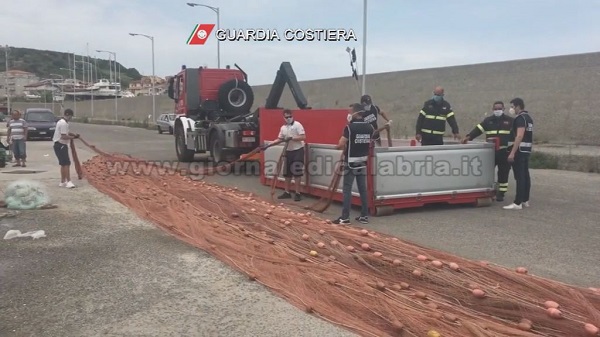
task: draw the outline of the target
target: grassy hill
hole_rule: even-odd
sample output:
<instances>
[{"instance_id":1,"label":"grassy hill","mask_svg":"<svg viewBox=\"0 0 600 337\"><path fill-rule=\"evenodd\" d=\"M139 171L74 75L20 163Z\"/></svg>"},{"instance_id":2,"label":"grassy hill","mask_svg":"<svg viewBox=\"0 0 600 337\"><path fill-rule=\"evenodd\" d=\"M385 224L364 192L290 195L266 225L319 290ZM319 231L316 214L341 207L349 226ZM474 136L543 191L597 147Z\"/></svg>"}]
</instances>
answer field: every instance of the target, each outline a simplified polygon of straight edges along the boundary
<instances>
[{"instance_id":1,"label":"grassy hill","mask_svg":"<svg viewBox=\"0 0 600 337\"><path fill-rule=\"evenodd\" d=\"M9 69L27 71L35 74L41 78L49 78L53 74L58 74L68 78L72 78L72 72L60 68L73 69L73 54L71 53L23 48L10 47L9 58ZM117 69L120 70L121 76L122 87L126 88L132 80L138 80L143 76L134 68L127 68L117 62ZM108 59L95 59L91 57L89 59L85 59L85 61L95 65L97 68L97 72L94 69L94 80L97 73L98 78L109 78L110 70ZM82 63L77 63L76 73L77 79L82 79L83 66L86 65ZM5 59L5 52L0 52L0 66L4 71ZM77 61L84 60L81 55L75 55Z\"/></svg>"}]
</instances>

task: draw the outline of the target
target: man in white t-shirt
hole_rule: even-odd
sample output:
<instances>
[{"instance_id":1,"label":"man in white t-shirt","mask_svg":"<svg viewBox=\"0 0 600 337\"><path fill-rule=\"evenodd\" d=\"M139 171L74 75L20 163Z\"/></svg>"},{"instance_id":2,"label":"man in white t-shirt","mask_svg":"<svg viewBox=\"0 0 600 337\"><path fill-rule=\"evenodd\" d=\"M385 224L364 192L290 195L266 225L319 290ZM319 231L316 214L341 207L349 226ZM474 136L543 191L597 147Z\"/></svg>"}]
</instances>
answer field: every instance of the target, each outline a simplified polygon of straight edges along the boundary
<instances>
[{"instance_id":1,"label":"man in white t-shirt","mask_svg":"<svg viewBox=\"0 0 600 337\"><path fill-rule=\"evenodd\" d=\"M69 144L71 140L79 137L80 135L69 132L69 122L72 118L74 114L71 109L66 109L64 112L64 116L57 122L53 136L54 150L60 166L61 181L59 185L61 187L73 188L75 187L70 178L70 167L71 163L69 155Z\"/></svg>"},{"instance_id":2,"label":"man in white t-shirt","mask_svg":"<svg viewBox=\"0 0 600 337\"><path fill-rule=\"evenodd\" d=\"M284 170L284 175L286 183L284 193L277 198L280 199L288 199L292 197L290 191L292 178L294 179L295 185L295 201L301 201L301 195L300 190L301 184L301 180L304 173L305 160L304 141L306 139L304 127L299 122L294 120L291 110L285 109L283 112L284 119L286 123L281 127L279 134L278 139L287 141L288 143L287 150L285 155Z\"/></svg>"}]
</instances>

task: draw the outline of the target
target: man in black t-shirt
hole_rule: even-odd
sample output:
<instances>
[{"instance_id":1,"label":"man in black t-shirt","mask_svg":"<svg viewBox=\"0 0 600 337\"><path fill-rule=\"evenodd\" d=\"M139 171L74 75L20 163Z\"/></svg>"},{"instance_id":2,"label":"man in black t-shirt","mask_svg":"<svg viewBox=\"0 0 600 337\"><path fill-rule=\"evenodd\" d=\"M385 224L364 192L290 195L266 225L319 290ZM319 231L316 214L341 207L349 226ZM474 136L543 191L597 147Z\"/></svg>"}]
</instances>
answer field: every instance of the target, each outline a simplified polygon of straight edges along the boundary
<instances>
[{"instance_id":1,"label":"man in black t-shirt","mask_svg":"<svg viewBox=\"0 0 600 337\"><path fill-rule=\"evenodd\" d=\"M367 162L373 135L375 130L371 124L364 121L362 112L365 107L361 104L353 104L351 112L353 120L345 127L336 149L341 149L345 154L343 164L343 206L342 215L333 221L334 224L350 224L350 211L352 195L352 188L355 178L361 201L361 215L354 219L364 224L368 224L368 205L366 181Z\"/></svg>"},{"instance_id":2,"label":"man in black t-shirt","mask_svg":"<svg viewBox=\"0 0 600 337\"><path fill-rule=\"evenodd\" d=\"M511 205L502 207L508 210L519 210L525 207L529 207L529 202L531 183L529 169L529 161L533 143L533 120L529 114L525 109L524 101L520 98L515 98L510 102L511 108L516 115L511 132L511 142L509 142L509 149L508 162L512 163L514 175L516 181L517 187L516 195L514 201Z\"/></svg>"},{"instance_id":3,"label":"man in black t-shirt","mask_svg":"<svg viewBox=\"0 0 600 337\"><path fill-rule=\"evenodd\" d=\"M370 95L363 95L361 98L361 103L364 108L363 117L363 121L372 125L375 131L379 128L377 123L378 115L381 115L386 121L388 125L391 125L391 121L385 112L381 111L381 109L377 106L372 104L372 99ZM381 146L381 140L379 131L374 133L373 138L376 142L378 146Z\"/></svg>"}]
</instances>

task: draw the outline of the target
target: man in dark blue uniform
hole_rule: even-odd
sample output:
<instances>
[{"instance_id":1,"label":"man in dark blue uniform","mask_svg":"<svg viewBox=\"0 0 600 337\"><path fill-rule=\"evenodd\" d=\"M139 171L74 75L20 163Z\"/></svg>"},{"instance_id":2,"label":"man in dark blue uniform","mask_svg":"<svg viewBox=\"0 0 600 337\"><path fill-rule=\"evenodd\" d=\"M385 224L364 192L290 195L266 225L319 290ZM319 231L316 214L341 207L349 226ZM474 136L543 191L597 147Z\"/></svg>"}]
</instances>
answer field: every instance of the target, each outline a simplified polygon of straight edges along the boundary
<instances>
[{"instance_id":1,"label":"man in dark blue uniform","mask_svg":"<svg viewBox=\"0 0 600 337\"><path fill-rule=\"evenodd\" d=\"M512 165L517 187L516 195L514 201L511 205L502 207L508 210L519 210L525 207L529 207L529 203L531 184L529 169L529 165L530 155L532 151L533 139L533 119L525 109L525 105L523 99L519 98L515 98L511 102L511 110L513 110L516 116L514 120L511 135L512 140L509 144L509 151L508 160Z\"/></svg>"},{"instance_id":2,"label":"man in dark blue uniform","mask_svg":"<svg viewBox=\"0 0 600 337\"><path fill-rule=\"evenodd\" d=\"M363 119L364 106L361 104L352 104L352 119L345 128L336 148L342 150L345 154L343 162L343 206L342 215L333 221L334 224L350 224L350 211L352 195L352 188L355 178L361 201L361 215L355 218L359 223L368 224L368 220L367 177L367 162L371 143L375 130L372 125Z\"/></svg>"}]
</instances>

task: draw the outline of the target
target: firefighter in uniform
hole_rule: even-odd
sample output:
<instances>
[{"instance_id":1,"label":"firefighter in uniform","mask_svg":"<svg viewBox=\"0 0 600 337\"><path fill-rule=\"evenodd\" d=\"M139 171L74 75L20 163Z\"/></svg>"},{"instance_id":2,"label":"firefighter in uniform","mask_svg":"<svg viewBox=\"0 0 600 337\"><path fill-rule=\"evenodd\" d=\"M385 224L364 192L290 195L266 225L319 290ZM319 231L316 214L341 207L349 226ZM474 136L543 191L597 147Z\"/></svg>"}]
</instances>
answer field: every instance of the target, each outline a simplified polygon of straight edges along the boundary
<instances>
[{"instance_id":1,"label":"firefighter in uniform","mask_svg":"<svg viewBox=\"0 0 600 337\"><path fill-rule=\"evenodd\" d=\"M511 132L511 142L509 142L509 149L508 162L512 163L513 171L516 182L516 195L513 203L502 208L512 210L519 210L525 207L529 207L531 183L529 168L529 162L533 144L533 119L525 109L524 101L520 98L514 98L511 102L511 113L516 114Z\"/></svg>"},{"instance_id":2,"label":"firefighter in uniform","mask_svg":"<svg viewBox=\"0 0 600 337\"><path fill-rule=\"evenodd\" d=\"M471 131L463 140L463 144L476 138L484 133L487 139L499 138L499 146L495 154L495 164L498 168L497 179L498 186L496 198L497 201L503 201L505 193L508 191L508 181L510 170L510 164L508 161L508 145L513 122L513 118L503 113L505 109L503 102L497 100L493 105L493 115L486 118Z\"/></svg>"},{"instance_id":3,"label":"firefighter in uniform","mask_svg":"<svg viewBox=\"0 0 600 337\"><path fill-rule=\"evenodd\" d=\"M367 177L367 162L371 144L375 130L371 123L364 121L363 117L364 105L356 103L352 107L352 120L344 129L336 149L340 149L345 152L343 163L343 207L341 216L333 221L334 224L350 224L350 211L352 195L352 188L355 178L361 201L361 214L354 219L363 224L368 224L368 220Z\"/></svg>"},{"instance_id":4,"label":"firefighter in uniform","mask_svg":"<svg viewBox=\"0 0 600 337\"><path fill-rule=\"evenodd\" d=\"M364 108L364 114L363 118L364 122L371 124L376 131L378 128L378 115L380 115L387 121L387 125L391 125L392 120L389 119L388 115L384 112L377 106L372 104L372 99L370 95L363 95L360 102ZM379 131L374 133L373 138L376 142L378 146L381 146L381 140Z\"/></svg>"},{"instance_id":5,"label":"firefighter in uniform","mask_svg":"<svg viewBox=\"0 0 600 337\"><path fill-rule=\"evenodd\" d=\"M446 121L450 125L455 139L460 139L459 130L455 116L450 104L443 98L444 94L444 90L440 85L434 89L434 96L429 100L425 102L419 114L416 125L416 139L423 145L444 145L443 138L445 133Z\"/></svg>"}]
</instances>

